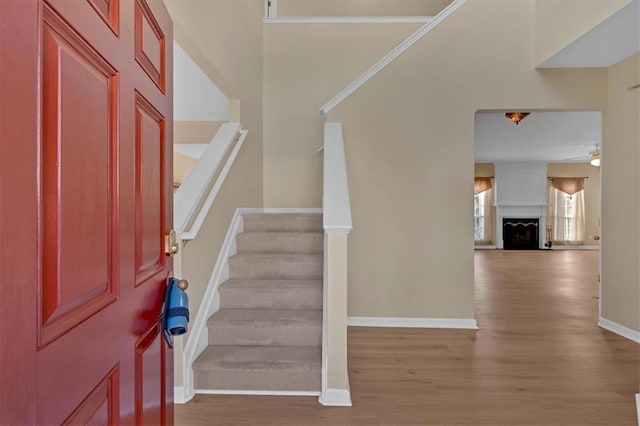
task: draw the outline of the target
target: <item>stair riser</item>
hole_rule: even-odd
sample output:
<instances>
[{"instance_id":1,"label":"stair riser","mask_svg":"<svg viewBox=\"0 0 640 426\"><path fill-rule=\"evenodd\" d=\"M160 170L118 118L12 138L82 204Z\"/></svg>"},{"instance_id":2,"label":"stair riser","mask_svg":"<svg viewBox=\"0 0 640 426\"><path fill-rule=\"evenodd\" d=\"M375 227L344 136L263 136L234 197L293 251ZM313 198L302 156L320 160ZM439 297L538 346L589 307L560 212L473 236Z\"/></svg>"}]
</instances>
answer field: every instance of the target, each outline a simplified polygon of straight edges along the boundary
<instances>
[{"instance_id":1,"label":"stair riser","mask_svg":"<svg viewBox=\"0 0 640 426\"><path fill-rule=\"evenodd\" d=\"M215 323L209 325L209 345L225 345L278 346L321 346L321 325L297 327L285 325L281 326L274 326L270 324L257 324L252 327L248 326L246 322L235 324L223 324Z\"/></svg>"},{"instance_id":2,"label":"stair riser","mask_svg":"<svg viewBox=\"0 0 640 426\"><path fill-rule=\"evenodd\" d=\"M322 214L293 214L289 215L285 214L263 214L265 215L258 214L256 215L245 215L243 218L243 228L245 232L323 232Z\"/></svg>"},{"instance_id":3,"label":"stair riser","mask_svg":"<svg viewBox=\"0 0 640 426\"><path fill-rule=\"evenodd\" d=\"M323 267L321 261L297 262L269 262L238 258L231 258L229 261L230 278L253 279L322 279Z\"/></svg>"},{"instance_id":4,"label":"stair riser","mask_svg":"<svg viewBox=\"0 0 640 426\"><path fill-rule=\"evenodd\" d=\"M237 240L237 253L274 253L297 254L322 254L323 250L323 235L318 233L317 235L302 235L295 233L290 233L293 235L286 235L280 234L271 236L264 233L248 233L238 235Z\"/></svg>"},{"instance_id":5,"label":"stair riser","mask_svg":"<svg viewBox=\"0 0 640 426\"><path fill-rule=\"evenodd\" d=\"M220 301L222 309L322 309L322 288L318 286L315 288L303 288L298 291L294 290L289 290L283 293L263 291L252 293L254 292L230 289L220 289Z\"/></svg>"},{"instance_id":6,"label":"stair riser","mask_svg":"<svg viewBox=\"0 0 640 426\"><path fill-rule=\"evenodd\" d=\"M278 372L266 371L257 371L217 370L195 371L195 389L222 390L233 390L276 391L282 390L291 391L321 391L321 375L319 370L302 371L298 372L282 371Z\"/></svg>"}]
</instances>

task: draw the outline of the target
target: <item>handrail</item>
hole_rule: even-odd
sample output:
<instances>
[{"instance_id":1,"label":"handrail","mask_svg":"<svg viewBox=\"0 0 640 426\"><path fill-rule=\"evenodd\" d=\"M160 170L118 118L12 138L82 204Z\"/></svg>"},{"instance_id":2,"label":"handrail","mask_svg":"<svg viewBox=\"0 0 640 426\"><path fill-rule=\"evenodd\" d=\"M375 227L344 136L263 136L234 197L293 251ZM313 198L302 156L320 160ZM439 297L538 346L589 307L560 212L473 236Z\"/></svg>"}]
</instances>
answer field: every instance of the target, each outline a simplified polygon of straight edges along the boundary
<instances>
[{"instance_id":1,"label":"handrail","mask_svg":"<svg viewBox=\"0 0 640 426\"><path fill-rule=\"evenodd\" d=\"M345 88L341 91L333 98L321 107L320 111L322 115L326 115L334 108L347 98L388 65L428 33L436 27L463 4L467 0L455 0L433 18L400 44L373 66Z\"/></svg>"},{"instance_id":2,"label":"handrail","mask_svg":"<svg viewBox=\"0 0 640 426\"><path fill-rule=\"evenodd\" d=\"M327 122L324 127L323 204L323 226L325 231L334 232L349 232L352 228L352 223L347 174L342 128L342 124Z\"/></svg>"},{"instance_id":3,"label":"handrail","mask_svg":"<svg viewBox=\"0 0 640 426\"><path fill-rule=\"evenodd\" d=\"M247 135L247 130L241 130L240 123L225 123L217 132L200 158L174 195L174 227L182 240L191 240L195 238L222 185L224 179Z\"/></svg>"}]
</instances>

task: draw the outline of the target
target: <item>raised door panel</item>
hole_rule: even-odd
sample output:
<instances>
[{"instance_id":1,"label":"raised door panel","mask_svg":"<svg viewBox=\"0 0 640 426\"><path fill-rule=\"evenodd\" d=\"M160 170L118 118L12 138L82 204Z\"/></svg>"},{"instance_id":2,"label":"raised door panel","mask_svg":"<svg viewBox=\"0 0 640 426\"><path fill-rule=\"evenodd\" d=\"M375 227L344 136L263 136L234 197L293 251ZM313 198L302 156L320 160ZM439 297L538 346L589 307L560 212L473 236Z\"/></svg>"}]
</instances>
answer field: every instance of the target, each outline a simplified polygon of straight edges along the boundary
<instances>
[{"instance_id":1,"label":"raised door panel","mask_svg":"<svg viewBox=\"0 0 640 426\"><path fill-rule=\"evenodd\" d=\"M119 423L118 396L119 378L117 366L108 373L108 374L87 396L69 416L63 423L63 425L78 425L107 426L113 425Z\"/></svg>"},{"instance_id":2,"label":"raised door panel","mask_svg":"<svg viewBox=\"0 0 640 426\"><path fill-rule=\"evenodd\" d=\"M140 284L161 271L165 265L164 242L162 236L164 232L165 213L163 208L165 195L165 179L163 168L159 165L164 164L165 156L165 147L164 117L145 99L136 92L135 129L136 153L135 159L136 173L135 185L136 190L136 285Z\"/></svg>"},{"instance_id":3,"label":"raised door panel","mask_svg":"<svg viewBox=\"0 0 640 426\"><path fill-rule=\"evenodd\" d=\"M40 345L46 344L115 300L117 291L116 278L116 245L113 238L117 228L115 157L117 150L117 107L118 77L116 71L53 11L44 7L42 85L43 109L42 113L41 168L41 243L40 316Z\"/></svg>"},{"instance_id":4,"label":"raised door panel","mask_svg":"<svg viewBox=\"0 0 640 426\"><path fill-rule=\"evenodd\" d=\"M164 405L166 388L165 377L165 345L158 323L140 339L135 348L136 356L135 366L136 370L136 424L141 425L156 425L165 424L166 414L164 410Z\"/></svg>"},{"instance_id":5,"label":"raised door panel","mask_svg":"<svg viewBox=\"0 0 640 426\"><path fill-rule=\"evenodd\" d=\"M166 64L166 57L165 46L166 38L161 28L145 0L136 0L135 11L135 57L139 64L161 91L165 92Z\"/></svg>"},{"instance_id":6,"label":"raised door panel","mask_svg":"<svg viewBox=\"0 0 640 426\"><path fill-rule=\"evenodd\" d=\"M114 33L117 36L119 32L119 0L87 0L97 13L100 17L109 27Z\"/></svg>"}]
</instances>

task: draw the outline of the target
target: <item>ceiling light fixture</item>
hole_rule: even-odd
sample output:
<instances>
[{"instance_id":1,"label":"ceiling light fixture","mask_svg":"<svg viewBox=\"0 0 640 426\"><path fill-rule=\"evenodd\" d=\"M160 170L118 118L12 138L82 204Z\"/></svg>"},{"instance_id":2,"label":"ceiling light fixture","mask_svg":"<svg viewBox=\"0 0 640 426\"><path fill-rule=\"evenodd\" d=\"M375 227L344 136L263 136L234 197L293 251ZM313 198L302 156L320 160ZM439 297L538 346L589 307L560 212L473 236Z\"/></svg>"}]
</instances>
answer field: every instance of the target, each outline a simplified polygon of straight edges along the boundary
<instances>
[{"instance_id":1,"label":"ceiling light fixture","mask_svg":"<svg viewBox=\"0 0 640 426\"><path fill-rule=\"evenodd\" d=\"M531 114L528 112L508 112L506 113L505 114L506 118L513 122L513 123L517 125L528 116Z\"/></svg>"},{"instance_id":2,"label":"ceiling light fixture","mask_svg":"<svg viewBox=\"0 0 640 426\"><path fill-rule=\"evenodd\" d=\"M591 158L590 163L592 166L599 167L600 165L600 154L598 150L591 152L590 155Z\"/></svg>"}]
</instances>

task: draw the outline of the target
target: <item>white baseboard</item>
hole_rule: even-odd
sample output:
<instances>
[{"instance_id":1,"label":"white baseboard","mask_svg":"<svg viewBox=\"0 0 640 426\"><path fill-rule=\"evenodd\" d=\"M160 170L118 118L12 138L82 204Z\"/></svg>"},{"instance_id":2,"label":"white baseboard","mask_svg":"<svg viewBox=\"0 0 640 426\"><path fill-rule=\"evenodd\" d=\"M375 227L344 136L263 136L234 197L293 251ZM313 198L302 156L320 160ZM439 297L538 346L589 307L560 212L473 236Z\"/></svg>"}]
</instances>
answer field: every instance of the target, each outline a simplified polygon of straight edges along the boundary
<instances>
[{"instance_id":1,"label":"white baseboard","mask_svg":"<svg viewBox=\"0 0 640 426\"><path fill-rule=\"evenodd\" d=\"M350 391L349 389L334 389L328 388L321 393L319 397L319 401L322 405L327 406L344 406L348 407L352 406Z\"/></svg>"},{"instance_id":2,"label":"white baseboard","mask_svg":"<svg viewBox=\"0 0 640 426\"><path fill-rule=\"evenodd\" d=\"M635 396L636 402L637 418L638 422L638 426L640 426L640 393L637 393Z\"/></svg>"},{"instance_id":3,"label":"white baseboard","mask_svg":"<svg viewBox=\"0 0 640 426\"><path fill-rule=\"evenodd\" d=\"M435 328L460 329L479 329L475 319L461 319L439 318L414 318L392 317L347 317L347 326L378 327Z\"/></svg>"},{"instance_id":4,"label":"white baseboard","mask_svg":"<svg viewBox=\"0 0 640 426\"><path fill-rule=\"evenodd\" d=\"M184 404L190 400L192 398L187 398L186 395L185 387L183 386L175 386L174 389L174 403L177 404Z\"/></svg>"},{"instance_id":5,"label":"white baseboard","mask_svg":"<svg viewBox=\"0 0 640 426\"><path fill-rule=\"evenodd\" d=\"M595 245L573 245L575 246L570 245L566 246L560 245L553 245L550 250L599 250L601 246Z\"/></svg>"},{"instance_id":6,"label":"white baseboard","mask_svg":"<svg viewBox=\"0 0 640 426\"><path fill-rule=\"evenodd\" d=\"M475 245L474 248L476 250L493 250L497 249L497 246L495 245Z\"/></svg>"},{"instance_id":7,"label":"white baseboard","mask_svg":"<svg viewBox=\"0 0 640 426\"><path fill-rule=\"evenodd\" d=\"M598 326L635 342L640 344L640 331L638 331L628 328L610 320L601 317L598 322Z\"/></svg>"},{"instance_id":8,"label":"white baseboard","mask_svg":"<svg viewBox=\"0 0 640 426\"><path fill-rule=\"evenodd\" d=\"M259 390L215 390L199 389L195 391L198 394L221 395L243 395L266 396L318 396L322 393L318 391L281 391Z\"/></svg>"}]
</instances>

